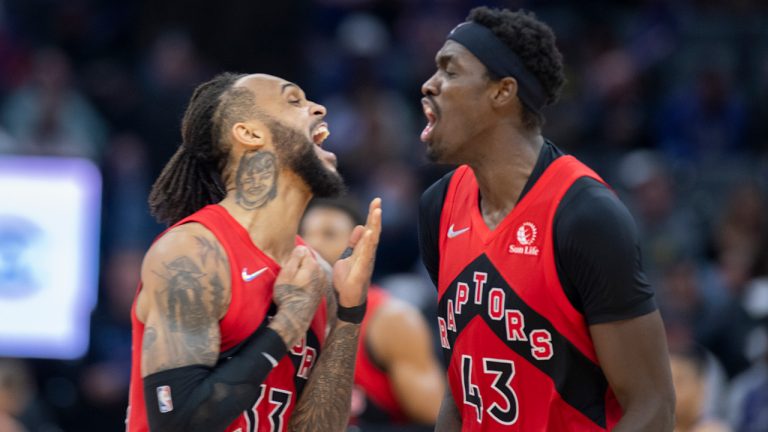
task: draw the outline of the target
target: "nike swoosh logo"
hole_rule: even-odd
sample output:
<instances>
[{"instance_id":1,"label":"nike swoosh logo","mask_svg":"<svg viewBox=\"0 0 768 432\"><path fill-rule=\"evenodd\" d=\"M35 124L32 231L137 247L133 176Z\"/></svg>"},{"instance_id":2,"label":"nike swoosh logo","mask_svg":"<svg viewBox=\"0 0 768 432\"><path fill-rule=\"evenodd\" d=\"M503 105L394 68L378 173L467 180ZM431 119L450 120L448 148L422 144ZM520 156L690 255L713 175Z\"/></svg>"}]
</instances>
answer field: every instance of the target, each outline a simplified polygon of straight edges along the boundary
<instances>
[{"instance_id":1,"label":"nike swoosh logo","mask_svg":"<svg viewBox=\"0 0 768 432\"><path fill-rule=\"evenodd\" d=\"M250 282L261 274L268 269L268 267L264 267L254 272L249 274L247 271L247 268L243 268L241 275L243 280L246 282Z\"/></svg>"},{"instance_id":2,"label":"nike swoosh logo","mask_svg":"<svg viewBox=\"0 0 768 432\"><path fill-rule=\"evenodd\" d=\"M454 225L452 224L449 228L448 232L447 234L448 238L454 238L468 231L469 231L470 227L468 227L458 230L454 231Z\"/></svg>"}]
</instances>

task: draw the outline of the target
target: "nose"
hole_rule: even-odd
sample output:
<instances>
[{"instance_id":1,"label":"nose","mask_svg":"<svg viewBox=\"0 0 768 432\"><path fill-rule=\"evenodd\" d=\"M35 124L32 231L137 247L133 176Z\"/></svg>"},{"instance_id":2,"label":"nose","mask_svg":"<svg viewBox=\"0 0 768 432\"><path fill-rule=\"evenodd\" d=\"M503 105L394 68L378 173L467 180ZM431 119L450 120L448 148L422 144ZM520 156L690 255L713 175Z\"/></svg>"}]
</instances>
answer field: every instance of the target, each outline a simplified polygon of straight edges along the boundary
<instances>
[{"instance_id":1,"label":"nose","mask_svg":"<svg viewBox=\"0 0 768 432\"><path fill-rule=\"evenodd\" d=\"M421 88L421 91L424 96L434 96L439 93L438 86L438 82L437 73L434 73L428 80L424 82Z\"/></svg>"},{"instance_id":2,"label":"nose","mask_svg":"<svg viewBox=\"0 0 768 432\"><path fill-rule=\"evenodd\" d=\"M327 112L326 108L322 105L321 104L313 103L311 106L310 111L311 109L311 114L315 116L325 117L327 113Z\"/></svg>"}]
</instances>

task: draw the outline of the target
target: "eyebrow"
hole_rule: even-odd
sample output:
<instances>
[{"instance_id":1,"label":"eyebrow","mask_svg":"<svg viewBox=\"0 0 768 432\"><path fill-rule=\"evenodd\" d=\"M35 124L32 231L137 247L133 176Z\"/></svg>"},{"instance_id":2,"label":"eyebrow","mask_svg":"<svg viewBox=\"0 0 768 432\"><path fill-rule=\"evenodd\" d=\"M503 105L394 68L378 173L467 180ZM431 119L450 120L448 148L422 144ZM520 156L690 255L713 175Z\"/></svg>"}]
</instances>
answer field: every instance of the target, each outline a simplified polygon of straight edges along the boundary
<instances>
[{"instance_id":1,"label":"eyebrow","mask_svg":"<svg viewBox=\"0 0 768 432\"><path fill-rule=\"evenodd\" d=\"M281 94L285 92L285 89L289 87L293 87L297 88L299 87L295 84L290 82L285 82L287 83L282 84L281 89Z\"/></svg>"},{"instance_id":2,"label":"eyebrow","mask_svg":"<svg viewBox=\"0 0 768 432\"><path fill-rule=\"evenodd\" d=\"M452 54L443 53L437 55L435 60L437 65L440 66L445 67L446 65L454 60L454 55Z\"/></svg>"}]
</instances>

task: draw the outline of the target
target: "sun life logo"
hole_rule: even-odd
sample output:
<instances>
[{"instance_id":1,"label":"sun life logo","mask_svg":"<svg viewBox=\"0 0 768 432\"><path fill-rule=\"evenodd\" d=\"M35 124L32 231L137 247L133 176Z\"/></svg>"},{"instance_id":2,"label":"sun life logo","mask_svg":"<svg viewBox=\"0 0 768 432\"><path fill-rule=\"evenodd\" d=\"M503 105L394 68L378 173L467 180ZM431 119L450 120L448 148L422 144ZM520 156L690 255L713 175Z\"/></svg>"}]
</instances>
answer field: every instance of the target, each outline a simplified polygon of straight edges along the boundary
<instances>
[{"instance_id":1,"label":"sun life logo","mask_svg":"<svg viewBox=\"0 0 768 432\"><path fill-rule=\"evenodd\" d=\"M536 240L537 236L537 228L532 222L525 222L517 229L516 237L518 245L510 244L509 247L509 253L523 255L538 256L539 250L537 246L533 246L533 244Z\"/></svg>"}]
</instances>

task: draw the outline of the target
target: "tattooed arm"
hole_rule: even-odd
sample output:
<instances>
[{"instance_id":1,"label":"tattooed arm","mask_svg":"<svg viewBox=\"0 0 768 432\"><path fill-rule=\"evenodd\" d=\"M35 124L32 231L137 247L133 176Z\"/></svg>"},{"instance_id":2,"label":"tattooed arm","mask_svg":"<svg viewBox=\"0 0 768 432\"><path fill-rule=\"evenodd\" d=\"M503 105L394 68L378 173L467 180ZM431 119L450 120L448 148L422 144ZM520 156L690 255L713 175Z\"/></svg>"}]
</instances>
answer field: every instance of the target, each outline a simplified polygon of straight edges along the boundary
<instances>
[{"instance_id":1,"label":"tattooed arm","mask_svg":"<svg viewBox=\"0 0 768 432\"><path fill-rule=\"evenodd\" d=\"M276 301L280 308L270 326L261 328L249 337L235 354L218 362L220 338L218 323L227 311L231 292L228 261L213 235L200 225L188 224L171 231L154 244L145 258L142 270L142 288L137 305L137 315L145 324L141 365L148 422L152 431L200 431L223 430L244 411L252 407L258 398L260 385L275 365L287 353L286 342L294 344L307 329L320 295L312 281L312 273L316 266L302 265L308 262L306 248L296 248L277 280L282 289L276 288ZM285 294L277 299L277 292Z\"/></svg>"},{"instance_id":2,"label":"tattooed arm","mask_svg":"<svg viewBox=\"0 0 768 432\"><path fill-rule=\"evenodd\" d=\"M146 376L163 370L197 364L213 367L218 357L220 337L218 323L228 308L230 297L230 282L228 260L213 235L199 224L188 224L171 231L153 245L145 258L142 268L142 290L138 297L137 314L145 324L144 339L142 349L142 376Z\"/></svg>"},{"instance_id":3,"label":"tattooed arm","mask_svg":"<svg viewBox=\"0 0 768 432\"><path fill-rule=\"evenodd\" d=\"M348 423L351 398L351 392L360 325L336 320L320 355L316 366L310 375L308 382L290 420L289 431L343 431ZM381 200L377 198L371 202L366 227L358 226L353 232L349 246L355 249L352 255L336 262L333 268L333 282L340 306L349 308L357 306L366 301L368 287L373 269L375 256L381 229Z\"/></svg>"}]
</instances>

